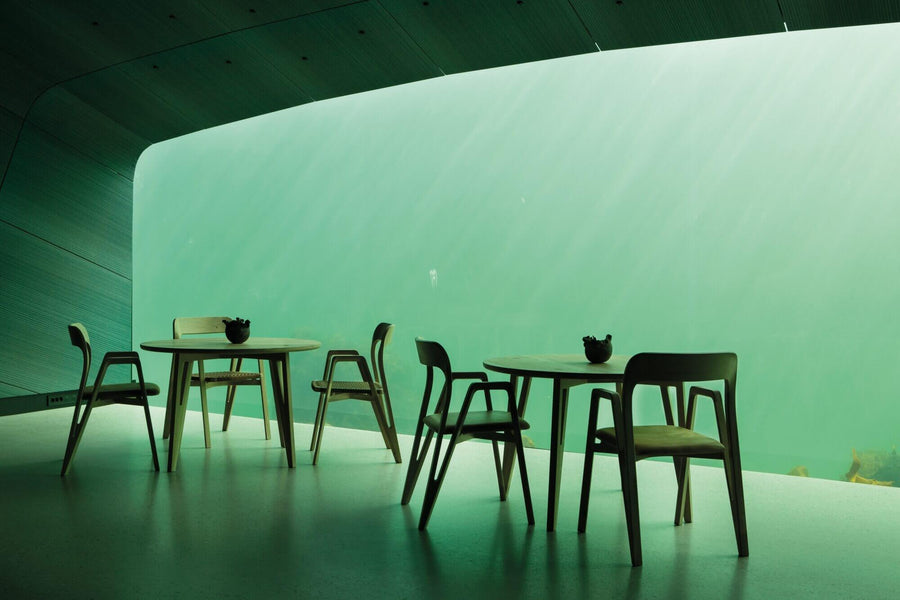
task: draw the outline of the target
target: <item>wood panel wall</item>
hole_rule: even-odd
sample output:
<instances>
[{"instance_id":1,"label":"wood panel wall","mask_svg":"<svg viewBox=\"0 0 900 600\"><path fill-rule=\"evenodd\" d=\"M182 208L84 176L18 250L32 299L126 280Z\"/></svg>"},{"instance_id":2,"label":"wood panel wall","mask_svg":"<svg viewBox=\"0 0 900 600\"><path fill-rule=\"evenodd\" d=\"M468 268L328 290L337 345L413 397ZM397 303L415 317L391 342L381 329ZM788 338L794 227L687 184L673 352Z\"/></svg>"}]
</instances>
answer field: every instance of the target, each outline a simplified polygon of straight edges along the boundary
<instances>
[{"instance_id":1,"label":"wood panel wall","mask_svg":"<svg viewBox=\"0 0 900 600\"><path fill-rule=\"evenodd\" d=\"M0 308L0 396L5 397L72 389L77 386L81 356L69 343L66 325L81 320L89 330L96 353L131 348L131 274L132 180L133 165L144 146L134 144L123 152L121 140L130 136L84 104L74 103L68 95L56 91L33 106L26 121L7 111L9 128L0 124L0 160L6 155L0 192Z\"/></svg>"}]
</instances>

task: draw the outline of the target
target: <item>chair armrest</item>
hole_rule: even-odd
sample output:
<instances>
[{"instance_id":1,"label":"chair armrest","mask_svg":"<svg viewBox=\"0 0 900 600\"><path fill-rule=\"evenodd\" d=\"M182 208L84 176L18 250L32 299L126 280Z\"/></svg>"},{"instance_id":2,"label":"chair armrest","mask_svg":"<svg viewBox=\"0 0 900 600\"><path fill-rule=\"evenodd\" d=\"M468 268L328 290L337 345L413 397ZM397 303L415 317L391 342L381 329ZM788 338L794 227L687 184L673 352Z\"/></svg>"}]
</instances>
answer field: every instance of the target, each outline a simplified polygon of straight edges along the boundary
<instances>
[{"instance_id":1,"label":"chair armrest","mask_svg":"<svg viewBox=\"0 0 900 600\"><path fill-rule=\"evenodd\" d=\"M512 387L509 381L481 381L470 384L469 389L475 388L482 390L511 390Z\"/></svg>"},{"instance_id":2,"label":"chair armrest","mask_svg":"<svg viewBox=\"0 0 900 600\"><path fill-rule=\"evenodd\" d=\"M451 380L453 381L461 379L476 379L487 383L488 379L487 374L483 372L476 372L455 372L451 373Z\"/></svg>"},{"instance_id":3,"label":"chair armrest","mask_svg":"<svg viewBox=\"0 0 900 600\"><path fill-rule=\"evenodd\" d=\"M481 391L485 392L485 399L487 410L493 410L490 394L490 390L506 391L508 395L508 400L507 411L511 413L514 418L518 418L518 413L515 401L515 390L510 381L479 381L469 385L467 392L467 397L473 396L476 392Z\"/></svg>"},{"instance_id":4,"label":"chair armrest","mask_svg":"<svg viewBox=\"0 0 900 600\"><path fill-rule=\"evenodd\" d=\"M145 398L147 397L146 386L143 375L141 362L138 353L133 351L114 351L105 353L98 371L93 388L93 395L92 400L96 400L101 388L103 380L110 365L129 364L135 367L141 391Z\"/></svg>"},{"instance_id":5,"label":"chair armrest","mask_svg":"<svg viewBox=\"0 0 900 600\"><path fill-rule=\"evenodd\" d=\"M721 401L721 393L715 390L705 388L698 386L691 386L689 393L689 397L694 398L697 396L704 396L710 398L714 402Z\"/></svg>"},{"instance_id":6,"label":"chair armrest","mask_svg":"<svg viewBox=\"0 0 900 600\"><path fill-rule=\"evenodd\" d=\"M617 392L611 391L601 388L596 388L592 390L591 399L592 403L599 400L600 396L612 402L621 402L621 398Z\"/></svg>"},{"instance_id":7,"label":"chair armrest","mask_svg":"<svg viewBox=\"0 0 900 600\"><path fill-rule=\"evenodd\" d=\"M374 390L374 383L368 365L367 360L353 350L354 354L337 354L333 356L327 362L326 371L324 378L329 386L333 382L334 374L337 365L341 363L355 363L364 382L368 383Z\"/></svg>"},{"instance_id":8,"label":"chair armrest","mask_svg":"<svg viewBox=\"0 0 900 600\"><path fill-rule=\"evenodd\" d=\"M351 349L336 349L334 350L330 350L327 352L325 364L322 377L324 379L326 379L329 368L330 368L331 362L335 356L354 355L358 355L358 351Z\"/></svg>"},{"instance_id":9,"label":"chair armrest","mask_svg":"<svg viewBox=\"0 0 900 600\"><path fill-rule=\"evenodd\" d=\"M490 394L490 390L503 390L507 392L508 396L508 405L507 409L513 419L518 421L518 412L515 403L515 395L513 386L510 382L502 381L488 382L490 381L479 381L469 385L460 411L457 423L457 429L459 432L462 428L473 398L478 391L483 391L485 394L485 401L488 411L493 410L491 405Z\"/></svg>"},{"instance_id":10,"label":"chair armrest","mask_svg":"<svg viewBox=\"0 0 900 600\"><path fill-rule=\"evenodd\" d=\"M104 356L103 360L101 364L105 364L109 365L116 364L138 364L140 361L139 355L133 351L118 351L114 352L107 352Z\"/></svg>"},{"instance_id":11,"label":"chair armrest","mask_svg":"<svg viewBox=\"0 0 900 600\"><path fill-rule=\"evenodd\" d=\"M616 392L600 388L593 388L591 398L588 421L588 433L587 437L588 449L591 448L593 438L597 429L599 410L599 400L603 398L610 401L613 414L614 423L617 434L619 433L622 422L622 404L620 395Z\"/></svg>"},{"instance_id":12,"label":"chair armrest","mask_svg":"<svg viewBox=\"0 0 900 600\"><path fill-rule=\"evenodd\" d=\"M705 388L698 386L692 386L689 391L687 417L687 428L693 429L696 405L696 398L700 396L709 398L712 402L715 410L716 420L720 441L724 446L726 443L726 433L724 407L720 391Z\"/></svg>"}]
</instances>

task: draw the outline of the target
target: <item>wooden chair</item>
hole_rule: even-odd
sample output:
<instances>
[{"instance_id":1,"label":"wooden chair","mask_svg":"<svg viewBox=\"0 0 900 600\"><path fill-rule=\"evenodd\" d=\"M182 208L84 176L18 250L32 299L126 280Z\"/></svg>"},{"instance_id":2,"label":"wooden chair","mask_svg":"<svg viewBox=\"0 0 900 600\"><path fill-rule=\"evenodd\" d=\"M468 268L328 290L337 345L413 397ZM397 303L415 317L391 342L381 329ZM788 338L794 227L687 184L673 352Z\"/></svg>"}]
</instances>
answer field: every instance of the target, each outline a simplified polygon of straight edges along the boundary
<instances>
[{"instance_id":1,"label":"wooden chair","mask_svg":"<svg viewBox=\"0 0 900 600\"><path fill-rule=\"evenodd\" d=\"M86 386L92 359L91 343L85 327L80 323L73 323L68 326L71 343L82 351L83 367L61 472L61 476L65 476L69 470L93 408L113 404L123 404L143 407L148 430L154 467L159 472L159 464L149 408L148 395L159 395L159 387L151 383L145 383L138 353L132 351L108 352L104 355L93 386ZM103 385L103 380L110 365L129 365L135 369L138 378L138 382Z\"/></svg>"},{"instance_id":2,"label":"wooden chair","mask_svg":"<svg viewBox=\"0 0 900 600\"><path fill-rule=\"evenodd\" d=\"M374 330L370 349L371 369L365 358L355 350L331 350L327 354L322 380L311 381L312 390L319 393L319 400L310 448L314 452L312 464L317 465L325 425L325 420L328 404L332 402L351 399L367 401L372 408L386 447L390 449L397 464L402 461L384 365L384 348L391 341L394 325L387 323L380 323ZM351 381L343 380L336 380L337 366L342 363L352 363L356 365L361 379Z\"/></svg>"},{"instance_id":3,"label":"wooden chair","mask_svg":"<svg viewBox=\"0 0 900 600\"><path fill-rule=\"evenodd\" d=\"M472 438L491 440L501 500L506 500L506 485L497 442L509 442L515 444L529 526L535 523L525 461L521 430L529 427L528 423L519 418L513 385L509 382L489 382L484 372L452 372L448 355L439 343L418 338L416 344L420 362L427 367L426 383L401 503L408 505L433 437L437 437L423 502L418 528L422 531L426 528L456 445ZM459 380L476 380L469 385L459 412L451 412L452 383ZM493 410L490 391L503 392L507 397L506 410ZM470 411L471 401L477 392L484 392L486 411ZM432 409L432 392L436 371L443 373L443 383ZM449 434L450 438L442 461L439 457L443 438ZM422 435L426 427L428 431L423 443Z\"/></svg>"},{"instance_id":4,"label":"wooden chair","mask_svg":"<svg viewBox=\"0 0 900 600\"><path fill-rule=\"evenodd\" d=\"M592 390L578 527L580 533L586 528L594 452L618 455L632 566L641 566L642 559L636 469L636 462L648 457L671 456L675 460L678 489L675 524L680 525L685 506L689 504L689 458L717 459L723 462L739 556L744 557L749 555L735 404L737 357L732 353L702 354L672 354L644 353L633 356L626 365L621 394L602 389ZM640 385L658 386L663 390L669 387L702 382L720 382L724 390L724 401L719 390L696 386L690 388L686 415L679 425L672 424L671 407L666 411L668 424L634 426L633 421L633 402L635 388ZM701 397L709 398L714 408L719 440L693 431L697 400ZM614 427L597 429L597 422L600 397L611 402ZM685 522L691 522L690 512L686 511Z\"/></svg>"},{"instance_id":5,"label":"wooden chair","mask_svg":"<svg viewBox=\"0 0 900 600\"><path fill-rule=\"evenodd\" d=\"M204 361L198 361L197 373L191 375L190 386L200 388L205 447L210 449L211 445L207 396L207 388L227 386L222 430L227 431L233 406L237 386L255 386L260 388L265 439L271 439L264 364L264 360L258 360L258 368L254 371L241 371L242 359L232 359L228 370L207 372ZM173 320L173 339L179 339L185 335L225 334L225 321L232 320L227 317L180 317ZM168 419L164 428L163 438L167 438L170 434ZM175 361L173 356L171 382L174 382ZM169 394L170 400L175 396Z\"/></svg>"}]
</instances>

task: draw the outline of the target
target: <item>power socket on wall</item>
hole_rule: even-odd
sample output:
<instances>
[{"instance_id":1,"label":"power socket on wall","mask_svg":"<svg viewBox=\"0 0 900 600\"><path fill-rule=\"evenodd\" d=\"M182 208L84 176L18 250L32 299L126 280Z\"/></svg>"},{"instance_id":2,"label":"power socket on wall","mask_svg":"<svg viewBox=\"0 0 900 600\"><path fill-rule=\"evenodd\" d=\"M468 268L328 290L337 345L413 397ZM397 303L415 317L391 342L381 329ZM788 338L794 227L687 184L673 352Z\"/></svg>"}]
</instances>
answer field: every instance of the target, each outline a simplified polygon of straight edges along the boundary
<instances>
[{"instance_id":1,"label":"power socket on wall","mask_svg":"<svg viewBox=\"0 0 900 600\"><path fill-rule=\"evenodd\" d=\"M61 408L74 406L77 395L77 390L68 390L41 394L33 394L22 396L0 398L0 417L8 415L18 414L39 411L56 408Z\"/></svg>"},{"instance_id":2,"label":"power socket on wall","mask_svg":"<svg viewBox=\"0 0 900 600\"><path fill-rule=\"evenodd\" d=\"M46 395L46 408L60 408L74 405L77 397L77 392L73 391L69 391L65 392L59 392Z\"/></svg>"}]
</instances>

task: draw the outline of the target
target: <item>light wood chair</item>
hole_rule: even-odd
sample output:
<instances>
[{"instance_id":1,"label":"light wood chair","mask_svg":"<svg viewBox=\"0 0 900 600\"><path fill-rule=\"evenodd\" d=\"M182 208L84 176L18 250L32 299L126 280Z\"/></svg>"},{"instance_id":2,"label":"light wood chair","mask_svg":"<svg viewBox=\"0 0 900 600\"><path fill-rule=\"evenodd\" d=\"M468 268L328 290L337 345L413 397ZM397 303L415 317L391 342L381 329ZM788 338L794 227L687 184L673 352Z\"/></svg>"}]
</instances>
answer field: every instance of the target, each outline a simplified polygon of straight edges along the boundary
<instances>
[{"instance_id":1,"label":"light wood chair","mask_svg":"<svg viewBox=\"0 0 900 600\"><path fill-rule=\"evenodd\" d=\"M225 370L207 372L205 361L197 361L197 372L192 374L190 386L200 388L205 447L210 449L211 445L207 395L207 390L212 387L227 386L222 429L227 432L233 406L237 386L254 386L260 389L265 439L271 439L264 362L258 359L257 371L241 371L242 359L231 359L229 368ZM225 334L225 321L230 321L230 317L181 317L173 319L173 339L179 339L185 335ZM168 419L164 428L163 437L167 438L170 434ZM170 381L174 382L175 360L173 356ZM170 401L174 394L169 394Z\"/></svg>"},{"instance_id":2,"label":"light wood chair","mask_svg":"<svg viewBox=\"0 0 900 600\"><path fill-rule=\"evenodd\" d=\"M519 418L513 385L509 382L489 382L484 372L452 372L448 355L439 343L418 338L416 344L420 362L427 367L426 383L401 503L406 506L410 500L433 437L437 436L423 502L418 528L422 531L426 528L456 445L472 438L491 440L501 502L506 500L506 488L498 442L509 442L515 445L524 497L528 524L534 526L534 517L525 461L521 430L529 427L528 423ZM452 383L459 380L476 380L469 385L464 399L458 412L451 412ZM490 391L500 392L507 396L506 410L493 410ZM484 394L486 410L480 411L470 410L472 399L479 391ZM443 374L443 382L432 408L432 394L436 370ZM449 434L450 439L441 461L440 452L443 438ZM429 430L423 442L422 435L425 429Z\"/></svg>"},{"instance_id":3,"label":"light wood chair","mask_svg":"<svg viewBox=\"0 0 900 600\"><path fill-rule=\"evenodd\" d=\"M642 560L636 462L648 457L671 456L675 461L678 488L675 525L692 520L689 509L685 510L690 504L690 458L717 459L723 462L739 556L746 557L749 553L735 403L737 356L732 353L698 354L676 354L644 353L633 356L626 365L621 394L603 389L592 390L578 525L578 532L584 532L586 528L594 453L615 454L618 458L632 565L641 566ZM672 386L683 389L684 384L719 382L712 388L723 387L724 400L720 391L694 385L690 387L686 414L678 425L672 424L671 407L666 411L667 425L635 425L633 421L633 404L635 388L644 385L658 386L663 391L664 402L669 399L665 390ZM697 404L697 398L710 398L714 409L718 433L718 440L693 430ZM614 426L597 429L600 398L608 400L611 404Z\"/></svg>"},{"instance_id":4,"label":"light wood chair","mask_svg":"<svg viewBox=\"0 0 900 600\"><path fill-rule=\"evenodd\" d=\"M402 461L384 365L384 350L386 345L390 343L394 328L393 324L381 323L374 329L370 350L371 368L365 358L355 350L331 350L327 354L322 380L311 381L312 390L319 393L319 399L310 448L314 452L312 464L317 465L322 440L328 403L350 399L366 401L371 405L386 447L392 451L394 460L398 463ZM350 381L335 379L340 363L354 363L359 373L359 379Z\"/></svg>"},{"instance_id":5,"label":"light wood chair","mask_svg":"<svg viewBox=\"0 0 900 600\"><path fill-rule=\"evenodd\" d=\"M80 323L73 323L68 326L71 343L81 350L83 358L82 372L61 472L62 477L68 473L93 408L113 404L123 404L143 407L147 424L154 467L159 472L159 465L148 400L148 395L158 395L160 390L156 384L145 382L138 353L132 351L108 352L104 355L93 386L86 386L92 359L92 348L86 328ZM111 365L128 365L136 370L138 382L103 385L103 381L108 369Z\"/></svg>"}]
</instances>

